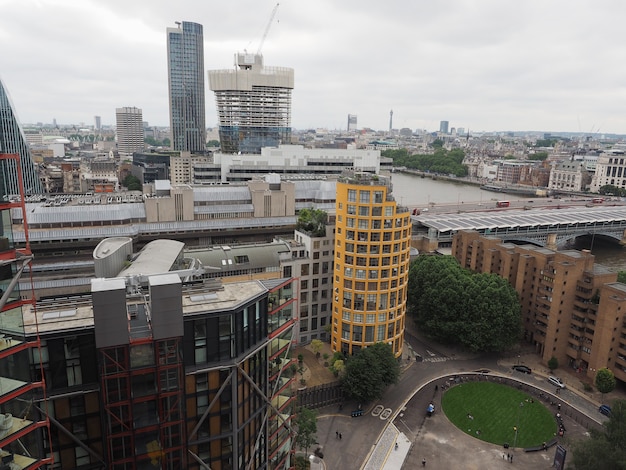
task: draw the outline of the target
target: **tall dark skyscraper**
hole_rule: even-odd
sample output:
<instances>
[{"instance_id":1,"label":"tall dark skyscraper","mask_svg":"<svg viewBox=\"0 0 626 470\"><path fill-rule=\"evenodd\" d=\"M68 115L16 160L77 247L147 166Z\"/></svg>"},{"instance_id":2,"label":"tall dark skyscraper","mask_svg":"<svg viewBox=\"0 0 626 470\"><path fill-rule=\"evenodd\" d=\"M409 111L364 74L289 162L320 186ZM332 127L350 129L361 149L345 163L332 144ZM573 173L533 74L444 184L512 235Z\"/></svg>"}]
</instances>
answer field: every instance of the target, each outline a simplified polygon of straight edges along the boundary
<instances>
[{"instance_id":1,"label":"tall dark skyscraper","mask_svg":"<svg viewBox=\"0 0 626 470\"><path fill-rule=\"evenodd\" d=\"M17 119L11 102L3 82L0 79L0 154L4 153L9 154L18 154L20 158L19 162L21 166L24 183L24 189L26 194L43 193L36 167L32 159L28 144L25 139L22 129ZM0 161L0 194L11 194L16 195L21 193L18 185L17 174L14 161L9 160Z\"/></svg>"},{"instance_id":2,"label":"tall dark skyscraper","mask_svg":"<svg viewBox=\"0 0 626 470\"><path fill-rule=\"evenodd\" d=\"M197 152L204 152L206 139L205 111L204 71L203 48L203 26L199 24L190 22L177 22L178 28L167 28L168 79L169 84L170 124L172 137L171 146L174 150Z\"/></svg>"}]
</instances>

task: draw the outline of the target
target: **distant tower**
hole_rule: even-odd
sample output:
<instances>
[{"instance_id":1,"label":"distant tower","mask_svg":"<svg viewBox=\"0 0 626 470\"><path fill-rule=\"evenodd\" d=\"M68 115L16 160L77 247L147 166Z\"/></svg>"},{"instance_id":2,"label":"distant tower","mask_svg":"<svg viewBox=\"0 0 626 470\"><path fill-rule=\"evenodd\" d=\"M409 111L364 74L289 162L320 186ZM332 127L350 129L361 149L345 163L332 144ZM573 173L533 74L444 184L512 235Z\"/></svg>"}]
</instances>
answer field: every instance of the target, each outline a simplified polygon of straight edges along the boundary
<instances>
[{"instance_id":1,"label":"distant tower","mask_svg":"<svg viewBox=\"0 0 626 470\"><path fill-rule=\"evenodd\" d=\"M101 116L96 116L98 115L94 116L94 129L97 131L101 130Z\"/></svg>"},{"instance_id":2,"label":"distant tower","mask_svg":"<svg viewBox=\"0 0 626 470\"><path fill-rule=\"evenodd\" d=\"M357 130L357 115L348 114L348 119L347 130L348 132Z\"/></svg>"},{"instance_id":3,"label":"distant tower","mask_svg":"<svg viewBox=\"0 0 626 470\"><path fill-rule=\"evenodd\" d=\"M389 131L391 134L393 127L393 110L390 110L390 116L389 127Z\"/></svg>"},{"instance_id":4,"label":"distant tower","mask_svg":"<svg viewBox=\"0 0 626 470\"><path fill-rule=\"evenodd\" d=\"M215 94L219 125L219 134L222 153L235 153L260 154L262 147L272 147L282 143L289 144L291 140L291 98L294 85L294 72L293 68L277 67L264 67L262 55L244 52L235 54L235 70L209 70L208 75L210 88Z\"/></svg>"},{"instance_id":5,"label":"distant tower","mask_svg":"<svg viewBox=\"0 0 626 470\"><path fill-rule=\"evenodd\" d=\"M0 79L0 154L18 154L22 173L24 190L26 194L43 193L40 180L21 126L18 121L8 94L2 81ZM0 195L15 195L20 194L15 160L3 160L0 165Z\"/></svg>"},{"instance_id":6,"label":"distant tower","mask_svg":"<svg viewBox=\"0 0 626 470\"><path fill-rule=\"evenodd\" d=\"M142 119L142 110L135 107L124 107L122 108L116 108L116 120L117 146L120 154L131 155L135 152L143 150L144 146L144 135Z\"/></svg>"},{"instance_id":7,"label":"distant tower","mask_svg":"<svg viewBox=\"0 0 626 470\"><path fill-rule=\"evenodd\" d=\"M173 150L197 152L204 152L206 148L204 61L203 42L203 26L198 23L184 22L177 22L178 28L167 28L168 79L169 89L171 144Z\"/></svg>"},{"instance_id":8,"label":"distant tower","mask_svg":"<svg viewBox=\"0 0 626 470\"><path fill-rule=\"evenodd\" d=\"M439 128L440 133L447 134L448 134L449 130L449 121L440 121L440 130Z\"/></svg>"}]
</instances>

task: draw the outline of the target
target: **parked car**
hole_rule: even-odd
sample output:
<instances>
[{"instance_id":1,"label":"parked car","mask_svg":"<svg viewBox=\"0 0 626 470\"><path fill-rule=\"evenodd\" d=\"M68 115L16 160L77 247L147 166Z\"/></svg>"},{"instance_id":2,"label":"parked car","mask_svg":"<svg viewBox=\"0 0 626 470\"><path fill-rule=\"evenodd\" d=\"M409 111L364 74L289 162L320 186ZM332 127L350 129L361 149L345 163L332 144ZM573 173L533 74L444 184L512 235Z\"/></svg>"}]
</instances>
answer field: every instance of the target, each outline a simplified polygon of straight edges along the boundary
<instances>
[{"instance_id":1,"label":"parked car","mask_svg":"<svg viewBox=\"0 0 626 470\"><path fill-rule=\"evenodd\" d=\"M531 374L532 371L531 368L524 365L514 365L513 364L512 369L523 373L530 374Z\"/></svg>"},{"instance_id":2,"label":"parked car","mask_svg":"<svg viewBox=\"0 0 626 470\"><path fill-rule=\"evenodd\" d=\"M606 416L610 416L611 414L611 407L607 405L604 404L599 407L599 412L604 415Z\"/></svg>"},{"instance_id":3,"label":"parked car","mask_svg":"<svg viewBox=\"0 0 626 470\"><path fill-rule=\"evenodd\" d=\"M548 379L549 382L553 385L559 388L564 389L566 388L565 384L563 382L560 378L553 376L549 376Z\"/></svg>"}]
</instances>

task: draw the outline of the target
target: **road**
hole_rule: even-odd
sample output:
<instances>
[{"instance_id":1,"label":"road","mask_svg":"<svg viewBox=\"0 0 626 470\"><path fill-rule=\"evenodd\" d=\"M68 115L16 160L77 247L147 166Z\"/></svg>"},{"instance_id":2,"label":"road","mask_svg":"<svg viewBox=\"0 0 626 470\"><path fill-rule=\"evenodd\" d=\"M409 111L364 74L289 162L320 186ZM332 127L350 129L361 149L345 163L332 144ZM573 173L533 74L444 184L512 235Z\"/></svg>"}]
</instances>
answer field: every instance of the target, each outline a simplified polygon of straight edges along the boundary
<instances>
[{"instance_id":1,"label":"road","mask_svg":"<svg viewBox=\"0 0 626 470\"><path fill-rule=\"evenodd\" d=\"M579 409L596 420L602 419L597 410L597 406L579 395L567 389L555 396L555 388L548 383L544 376L533 373L529 375L513 371L509 365L499 364L496 355L471 356L459 354L429 345L407 332L405 340L408 344L407 350L420 355L425 360L403 359L403 372L398 384L390 387L380 401L363 407L365 411L363 416L354 418L350 417L350 411L357 408L357 403L346 403L341 410L335 408L322 410L318 420L318 442L324 453L324 460L327 469L360 469L371 455L375 457L374 447L392 421L397 430L405 435L412 444L406 458L407 468L419 467L422 458L428 458L430 468L448 468L462 462L465 468L490 468L496 458L498 465L502 456L501 447L484 443L485 451L475 455L475 450L480 442L452 427L441 413L439 398L442 392L441 387L451 376L471 375L474 371L489 370L497 377L517 379L538 398L541 391L545 406L557 408L557 401L563 404L562 412L568 421L567 427L569 436L583 436L587 429L577 423L589 422L588 418L575 410ZM550 468L553 452L525 454L519 448L516 452L518 468ZM435 416L426 419L426 408L432 400L436 406ZM470 465L464 453L469 452L477 459L475 464ZM385 457L396 457L393 452ZM341 440L336 436L341 432Z\"/></svg>"}]
</instances>

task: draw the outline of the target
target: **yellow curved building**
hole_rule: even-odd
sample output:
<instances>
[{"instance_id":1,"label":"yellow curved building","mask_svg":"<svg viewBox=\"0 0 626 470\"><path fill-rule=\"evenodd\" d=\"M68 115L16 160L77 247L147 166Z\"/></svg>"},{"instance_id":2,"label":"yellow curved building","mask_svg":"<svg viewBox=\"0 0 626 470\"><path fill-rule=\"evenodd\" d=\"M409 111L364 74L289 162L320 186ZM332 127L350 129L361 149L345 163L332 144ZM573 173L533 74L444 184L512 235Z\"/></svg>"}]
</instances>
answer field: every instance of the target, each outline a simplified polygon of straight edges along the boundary
<instances>
[{"instance_id":1,"label":"yellow curved building","mask_svg":"<svg viewBox=\"0 0 626 470\"><path fill-rule=\"evenodd\" d=\"M408 209L397 205L391 194L390 178L366 173L357 173L342 177L337 184L336 208L335 271L333 286L332 349L350 355L367 346L382 341L391 345L396 356L401 357L405 322L408 275L410 259L411 221Z\"/></svg>"}]
</instances>

